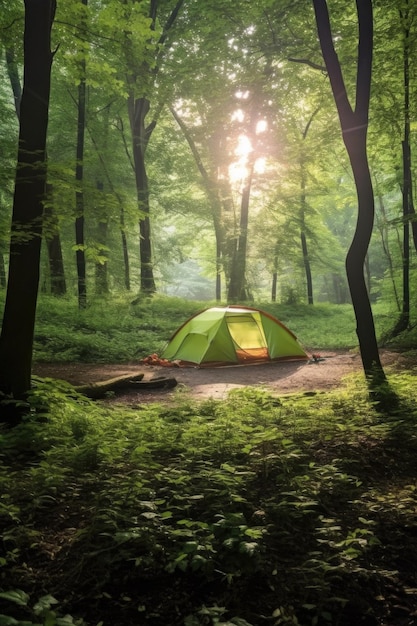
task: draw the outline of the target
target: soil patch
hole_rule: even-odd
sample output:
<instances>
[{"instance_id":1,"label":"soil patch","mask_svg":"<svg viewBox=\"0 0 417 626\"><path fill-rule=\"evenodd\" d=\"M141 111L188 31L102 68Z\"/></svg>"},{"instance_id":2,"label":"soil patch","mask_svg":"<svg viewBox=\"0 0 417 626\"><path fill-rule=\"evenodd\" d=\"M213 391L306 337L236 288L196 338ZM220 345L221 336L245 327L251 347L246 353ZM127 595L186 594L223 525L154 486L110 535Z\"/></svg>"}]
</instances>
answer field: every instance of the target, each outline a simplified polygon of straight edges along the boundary
<instances>
[{"instance_id":1,"label":"soil patch","mask_svg":"<svg viewBox=\"0 0 417 626\"><path fill-rule=\"evenodd\" d=\"M127 403L146 402L170 402L178 396L178 389L195 399L200 400L212 398L218 400L224 399L232 389L250 386L264 388L278 395L295 392L322 391L336 388L342 384L344 378L362 370L360 355L356 352L323 351L318 361L298 361L267 363L252 365L209 368L196 368L163 367L138 363L116 364L70 363L38 363L33 366L34 374L41 377L49 377L64 380L76 386L108 379L113 377L144 372L144 380L162 376L176 379L178 383L177 388L164 390L126 390L119 394L112 401ZM417 365L417 360L397 352L381 351L381 360L387 372L414 369Z\"/></svg>"}]
</instances>

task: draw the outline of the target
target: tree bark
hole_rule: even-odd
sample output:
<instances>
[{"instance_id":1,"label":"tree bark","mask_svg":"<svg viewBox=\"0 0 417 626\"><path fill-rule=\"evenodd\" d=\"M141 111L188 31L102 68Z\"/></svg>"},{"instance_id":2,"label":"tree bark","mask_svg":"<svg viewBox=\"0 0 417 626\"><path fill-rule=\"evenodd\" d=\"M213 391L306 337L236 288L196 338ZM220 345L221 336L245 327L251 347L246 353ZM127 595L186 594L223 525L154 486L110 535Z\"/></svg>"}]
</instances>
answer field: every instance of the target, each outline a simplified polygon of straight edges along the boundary
<instances>
[{"instance_id":1,"label":"tree bark","mask_svg":"<svg viewBox=\"0 0 417 626\"><path fill-rule=\"evenodd\" d=\"M413 202L410 133L411 129L410 110L410 23L408 0L405 0L405 10L400 12L400 16L403 26L403 74L404 96L404 131L402 145L403 174L402 187L403 238L402 255L402 278L403 284L401 313L394 327L391 332L391 336L396 336L409 328L410 320L410 221L415 249L417 250L417 221Z\"/></svg>"},{"instance_id":2,"label":"tree bark","mask_svg":"<svg viewBox=\"0 0 417 626\"><path fill-rule=\"evenodd\" d=\"M249 218L249 205L254 166L254 157L252 157L249 167L249 173L242 192L239 231L235 253L232 263L229 287L228 292L228 302L246 301L248 297L246 282L246 268L247 246Z\"/></svg>"},{"instance_id":3,"label":"tree bark","mask_svg":"<svg viewBox=\"0 0 417 626\"><path fill-rule=\"evenodd\" d=\"M307 241L306 230L306 223L305 219L307 206L306 197L307 180L306 161L304 149L304 142L305 142L310 128L314 118L320 108L319 106L311 115L302 134L302 142L300 160L300 236L303 260L306 279L307 293L307 298L308 304L314 304L313 293L313 285L310 258Z\"/></svg>"},{"instance_id":4,"label":"tree bark","mask_svg":"<svg viewBox=\"0 0 417 626\"><path fill-rule=\"evenodd\" d=\"M373 40L373 25L372 0L356 0L359 34L357 68L355 110L351 107L346 90L339 61L334 47L327 4L326 0L313 0L319 39L334 98L337 108L344 141L352 169L356 187L358 202L358 216L355 232L346 259L346 272L356 319L356 329L364 372L371 389L375 388L386 381L379 354L372 312L364 275L364 264L372 232L374 217L374 196L368 162L366 145L372 66Z\"/></svg>"},{"instance_id":5,"label":"tree bark","mask_svg":"<svg viewBox=\"0 0 417 626\"><path fill-rule=\"evenodd\" d=\"M48 121L51 71L53 56L51 52L51 32L56 6L55 0L25 0L24 59L24 77L20 111L20 122L18 160L16 171L10 247L9 278L0 341L0 390L21 399L30 388L33 342L38 289L43 211L47 170L46 163L46 140Z\"/></svg>"},{"instance_id":6,"label":"tree bark","mask_svg":"<svg viewBox=\"0 0 417 626\"><path fill-rule=\"evenodd\" d=\"M52 185L48 184L46 187L47 201L44 208L44 236L48 252L48 257L50 281L50 293L55 296L61 296L67 293L62 249L57 216L54 211L53 198L53 192Z\"/></svg>"},{"instance_id":7,"label":"tree bark","mask_svg":"<svg viewBox=\"0 0 417 626\"><path fill-rule=\"evenodd\" d=\"M75 208L76 212L75 227L76 257L78 297L78 304L80 309L86 308L87 304L86 268L84 227L85 223L84 208L84 194L82 189L84 174L84 167L83 163L84 155L85 131L86 121L86 62L84 56L80 62L80 81L78 87L78 101L77 110L78 114L77 129L76 161L75 176L77 186L75 196ZM80 0L83 6L87 6L88 0Z\"/></svg>"},{"instance_id":8,"label":"tree bark","mask_svg":"<svg viewBox=\"0 0 417 626\"><path fill-rule=\"evenodd\" d=\"M131 127L133 155L134 159L137 196L140 218L139 222L140 238L139 246L140 256L140 281L141 291L147 294L155 293L156 289L153 272L150 215L149 192L145 159L146 147L154 127L152 124L147 128L145 126L145 119L150 107L149 100L143 97L135 99L130 95L128 103L129 118Z\"/></svg>"}]
</instances>

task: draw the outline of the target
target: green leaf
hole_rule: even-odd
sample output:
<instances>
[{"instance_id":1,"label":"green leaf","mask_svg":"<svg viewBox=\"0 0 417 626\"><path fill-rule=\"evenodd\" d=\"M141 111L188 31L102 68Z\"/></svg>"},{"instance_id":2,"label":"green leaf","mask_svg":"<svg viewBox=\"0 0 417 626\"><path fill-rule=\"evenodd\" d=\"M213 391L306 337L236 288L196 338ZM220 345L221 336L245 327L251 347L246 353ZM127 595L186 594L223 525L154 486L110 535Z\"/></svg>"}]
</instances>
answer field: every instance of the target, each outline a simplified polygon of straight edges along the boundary
<instances>
[{"instance_id":1,"label":"green leaf","mask_svg":"<svg viewBox=\"0 0 417 626\"><path fill-rule=\"evenodd\" d=\"M49 595L42 596L35 604L33 608L34 612L36 615L40 615L43 611L50 609L52 605L54 605L58 604L58 602L52 595L48 594Z\"/></svg>"},{"instance_id":2,"label":"green leaf","mask_svg":"<svg viewBox=\"0 0 417 626\"><path fill-rule=\"evenodd\" d=\"M27 606L30 596L22 590L15 590L7 592L0 592L0 598L11 601L20 606Z\"/></svg>"}]
</instances>

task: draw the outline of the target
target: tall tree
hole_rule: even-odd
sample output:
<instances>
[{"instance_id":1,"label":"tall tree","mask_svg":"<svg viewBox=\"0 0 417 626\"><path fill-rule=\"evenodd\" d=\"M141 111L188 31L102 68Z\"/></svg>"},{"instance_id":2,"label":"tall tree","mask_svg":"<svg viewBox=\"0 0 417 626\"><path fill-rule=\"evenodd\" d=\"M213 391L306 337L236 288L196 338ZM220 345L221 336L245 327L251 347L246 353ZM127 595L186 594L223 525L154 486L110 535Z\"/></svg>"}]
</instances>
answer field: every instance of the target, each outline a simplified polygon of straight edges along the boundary
<instances>
[{"instance_id":1,"label":"tall tree","mask_svg":"<svg viewBox=\"0 0 417 626\"><path fill-rule=\"evenodd\" d=\"M77 185L75 193L75 226L76 256L78 299L79 308L83 310L87 305L86 261L85 254L85 237L84 232L85 218L84 195L83 187L84 177L84 152L86 117L86 55L84 47L84 41L80 45L82 49L80 53L77 110L77 131L76 154L75 177ZM80 23L80 27L82 32L86 29L86 12L83 12ZM81 0L82 8L86 9L88 5L88 0Z\"/></svg>"},{"instance_id":2,"label":"tall tree","mask_svg":"<svg viewBox=\"0 0 417 626\"><path fill-rule=\"evenodd\" d=\"M403 236L402 262L403 278L402 311L392 331L392 335L396 336L409 327L410 321L410 224L415 248L417 251L417 219L413 199L411 138L410 88L411 76L411 30L412 16L409 1L404 0L399 9L399 18L401 23L403 50L403 112L402 165L402 182L401 186L402 198Z\"/></svg>"},{"instance_id":3,"label":"tall tree","mask_svg":"<svg viewBox=\"0 0 417 626\"><path fill-rule=\"evenodd\" d=\"M30 388L33 341L39 277L43 208L46 180L46 141L48 121L51 69L53 57L51 50L51 32L56 6L55 0L25 0L24 57L24 76L21 102L18 159L16 171L12 221L12 233L10 247L9 278L0 341L0 388L3 392L10 393L16 398L22 398Z\"/></svg>"},{"instance_id":4,"label":"tall tree","mask_svg":"<svg viewBox=\"0 0 417 626\"><path fill-rule=\"evenodd\" d=\"M44 210L44 218L43 233L47 247L50 283L50 290L53 295L64 295L66 292L66 285L61 242L57 215L54 208L53 197L53 186L49 183L47 196L48 200L45 205ZM13 94L16 114L18 122L20 118L20 107L22 92L21 83L19 73L19 64L12 43L8 42L5 56L8 76Z\"/></svg>"},{"instance_id":5,"label":"tall tree","mask_svg":"<svg viewBox=\"0 0 417 626\"><path fill-rule=\"evenodd\" d=\"M126 29L126 54L129 65L128 72L128 109L131 131L138 204L140 213L140 273L141 291L150 294L156 291L153 270L150 219L150 211L148 177L146 165L146 151L148 143L157 123L157 113L149 123L147 117L151 107L151 93L155 86L155 81L159 72L164 47L167 43L167 37L177 18L184 0L178 0L169 14L161 30L159 37L155 38L156 27L162 3L157 0L150 0L148 17L151 31L144 47L147 53L154 50L154 54L150 57L144 54L141 61L135 58L135 46Z\"/></svg>"},{"instance_id":6,"label":"tall tree","mask_svg":"<svg viewBox=\"0 0 417 626\"><path fill-rule=\"evenodd\" d=\"M326 0L313 0L317 28L322 52L339 116L344 143L348 154L356 186L358 205L358 219L353 239L346 258L346 271L356 319L356 329L364 371L371 388L375 388L386 379L380 360L372 311L364 275L364 265L373 227L374 217L374 196L367 155L367 136L372 67L373 37L373 21L372 0L356 0L359 34L357 64L355 107L351 106L338 57L334 45L328 8Z\"/></svg>"}]
</instances>

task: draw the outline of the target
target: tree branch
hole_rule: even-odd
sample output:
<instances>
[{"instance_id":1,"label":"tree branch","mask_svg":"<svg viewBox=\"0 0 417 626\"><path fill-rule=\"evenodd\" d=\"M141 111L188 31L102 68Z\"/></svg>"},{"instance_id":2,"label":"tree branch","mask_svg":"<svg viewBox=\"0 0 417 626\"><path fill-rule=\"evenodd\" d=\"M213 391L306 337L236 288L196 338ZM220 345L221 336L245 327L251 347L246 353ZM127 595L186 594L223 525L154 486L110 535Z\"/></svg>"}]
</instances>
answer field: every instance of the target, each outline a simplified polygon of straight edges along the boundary
<instances>
[{"instance_id":1,"label":"tree branch","mask_svg":"<svg viewBox=\"0 0 417 626\"><path fill-rule=\"evenodd\" d=\"M314 69L324 72L326 72L326 66L320 65L308 59L289 57L286 59L291 62L299 63L308 65Z\"/></svg>"}]
</instances>

